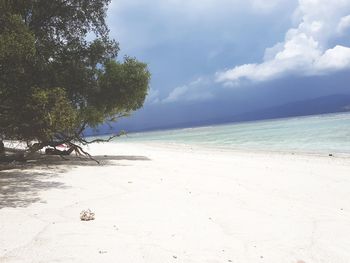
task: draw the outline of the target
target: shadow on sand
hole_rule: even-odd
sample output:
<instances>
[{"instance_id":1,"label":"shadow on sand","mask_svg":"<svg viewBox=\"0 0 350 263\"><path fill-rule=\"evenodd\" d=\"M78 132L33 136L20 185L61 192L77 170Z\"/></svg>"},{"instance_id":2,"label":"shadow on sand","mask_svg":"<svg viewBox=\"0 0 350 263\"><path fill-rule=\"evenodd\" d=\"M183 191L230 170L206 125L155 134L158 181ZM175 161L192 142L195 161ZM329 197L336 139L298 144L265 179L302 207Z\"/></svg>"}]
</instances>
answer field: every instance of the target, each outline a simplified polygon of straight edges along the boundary
<instances>
[{"instance_id":1,"label":"shadow on sand","mask_svg":"<svg viewBox=\"0 0 350 263\"><path fill-rule=\"evenodd\" d=\"M56 181L58 175L78 166L83 166L102 167L107 165L122 166L133 165L129 162L120 162L123 161L149 161L149 158L142 156L94 156L94 159L98 161L99 163L88 158L84 158L73 156L66 157L63 159L58 156L48 156L38 155L37 157L24 163L0 164L0 210L7 207L26 207L33 203L45 201L40 198L40 192L52 189L64 189L69 188L64 183Z\"/></svg>"}]
</instances>

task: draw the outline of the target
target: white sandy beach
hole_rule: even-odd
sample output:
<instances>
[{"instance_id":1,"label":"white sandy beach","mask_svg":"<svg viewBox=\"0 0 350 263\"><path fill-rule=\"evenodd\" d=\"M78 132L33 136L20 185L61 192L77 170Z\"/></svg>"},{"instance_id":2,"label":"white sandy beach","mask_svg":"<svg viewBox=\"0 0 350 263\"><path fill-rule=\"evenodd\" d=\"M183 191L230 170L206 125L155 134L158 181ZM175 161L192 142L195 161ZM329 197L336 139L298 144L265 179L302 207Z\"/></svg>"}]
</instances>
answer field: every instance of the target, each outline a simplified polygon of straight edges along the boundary
<instances>
[{"instance_id":1,"label":"white sandy beach","mask_svg":"<svg viewBox=\"0 0 350 263\"><path fill-rule=\"evenodd\" d=\"M48 164L34 165L31 169L0 171L0 262L106 262L137 263L196 262L216 263L223 262L246 263L252 262L285 263L350 263L350 159L339 157L262 153L234 152L195 148L131 143L93 145L90 150L103 164L99 165L89 161L59 161ZM97 214L94 221L84 222L79 219L80 211L88 208Z\"/></svg>"}]
</instances>

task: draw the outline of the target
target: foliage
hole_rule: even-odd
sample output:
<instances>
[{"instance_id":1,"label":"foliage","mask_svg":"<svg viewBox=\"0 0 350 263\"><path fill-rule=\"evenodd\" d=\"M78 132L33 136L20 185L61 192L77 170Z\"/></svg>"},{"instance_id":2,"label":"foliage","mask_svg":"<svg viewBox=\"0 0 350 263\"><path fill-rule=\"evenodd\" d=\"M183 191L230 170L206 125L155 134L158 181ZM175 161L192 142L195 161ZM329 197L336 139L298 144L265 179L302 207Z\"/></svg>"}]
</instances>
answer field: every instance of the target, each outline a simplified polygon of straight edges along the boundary
<instances>
[{"instance_id":1,"label":"foliage","mask_svg":"<svg viewBox=\"0 0 350 263\"><path fill-rule=\"evenodd\" d=\"M0 0L0 136L4 139L27 141L30 151L36 151L48 145L56 146L62 143L73 145L77 142L86 143L83 133L87 127L95 127L104 122L113 121L119 117L128 115L142 106L148 91L150 76L147 65L138 61L134 58L126 57L123 62L116 60L119 49L118 43L109 37L109 32L105 19L109 0ZM87 40L93 36L93 40Z\"/></svg>"}]
</instances>

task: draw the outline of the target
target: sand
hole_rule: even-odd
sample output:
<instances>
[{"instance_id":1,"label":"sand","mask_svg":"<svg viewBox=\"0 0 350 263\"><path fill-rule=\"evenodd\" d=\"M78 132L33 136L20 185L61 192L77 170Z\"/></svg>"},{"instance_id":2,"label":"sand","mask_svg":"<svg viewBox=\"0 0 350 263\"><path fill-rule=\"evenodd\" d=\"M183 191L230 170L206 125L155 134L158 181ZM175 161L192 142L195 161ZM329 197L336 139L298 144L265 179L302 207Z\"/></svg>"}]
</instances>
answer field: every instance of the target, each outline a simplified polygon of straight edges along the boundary
<instances>
[{"instance_id":1,"label":"sand","mask_svg":"<svg viewBox=\"0 0 350 263\"><path fill-rule=\"evenodd\" d=\"M93 145L90 150L102 164L71 158L71 160L40 161L24 169L14 169L0 172L0 262L146 262L155 263L178 262L205 262L210 263L223 262L314 263L318 262L333 263L350 263L350 158L256 152L223 151L185 146L126 143ZM96 218L92 221L81 221L79 215L83 209L92 209Z\"/></svg>"}]
</instances>

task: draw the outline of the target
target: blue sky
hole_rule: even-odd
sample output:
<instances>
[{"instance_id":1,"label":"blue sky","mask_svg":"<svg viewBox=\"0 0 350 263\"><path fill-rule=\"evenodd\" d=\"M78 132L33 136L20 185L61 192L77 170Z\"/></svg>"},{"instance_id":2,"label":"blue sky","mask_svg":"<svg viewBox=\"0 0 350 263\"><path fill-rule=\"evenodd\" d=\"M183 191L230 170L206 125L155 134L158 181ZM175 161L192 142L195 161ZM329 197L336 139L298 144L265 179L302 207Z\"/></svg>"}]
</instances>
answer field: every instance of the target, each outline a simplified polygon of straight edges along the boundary
<instances>
[{"instance_id":1,"label":"blue sky","mask_svg":"<svg viewBox=\"0 0 350 263\"><path fill-rule=\"evenodd\" d=\"M108 21L112 36L120 42L121 51L120 55L128 54L148 63L152 74L151 89L144 108L126 123L149 123L152 118L152 124L161 126L164 114L174 121L190 121L197 118L219 117L226 112L232 114L282 104L288 102L332 94L349 93L350 65L350 0L179 0L112 0L108 14Z\"/></svg>"}]
</instances>

